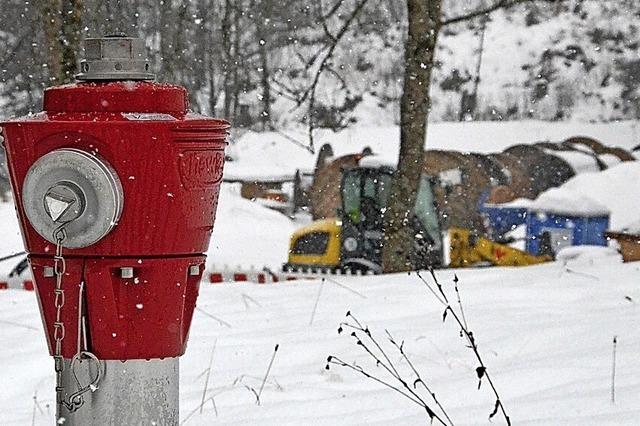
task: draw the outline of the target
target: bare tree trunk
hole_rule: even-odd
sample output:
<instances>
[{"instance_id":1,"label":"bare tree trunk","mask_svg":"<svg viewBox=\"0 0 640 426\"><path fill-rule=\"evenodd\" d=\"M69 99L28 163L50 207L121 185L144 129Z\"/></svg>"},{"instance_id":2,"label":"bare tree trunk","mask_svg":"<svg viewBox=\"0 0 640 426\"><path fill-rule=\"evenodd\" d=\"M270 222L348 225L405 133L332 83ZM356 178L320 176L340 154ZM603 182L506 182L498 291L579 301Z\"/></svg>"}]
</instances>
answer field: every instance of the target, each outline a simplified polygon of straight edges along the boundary
<instances>
[{"instance_id":1,"label":"bare tree trunk","mask_svg":"<svg viewBox=\"0 0 640 426\"><path fill-rule=\"evenodd\" d=\"M74 80L74 75L77 69L78 61L78 54L80 47L82 36L82 16L84 5L84 0L67 0L66 6L63 10L64 14L62 21L62 31L63 39L61 40L62 60L61 71L64 78L63 82L68 83Z\"/></svg>"},{"instance_id":2,"label":"bare tree trunk","mask_svg":"<svg viewBox=\"0 0 640 426\"><path fill-rule=\"evenodd\" d=\"M383 253L383 271L390 272L411 270L414 238L411 222L423 166L427 119L430 107L429 91L436 43L440 27L440 18L441 0L407 0L408 14L408 36L405 47L405 71L400 116L400 150L398 168L393 178L389 206L385 215L385 239Z\"/></svg>"},{"instance_id":3,"label":"bare tree trunk","mask_svg":"<svg viewBox=\"0 0 640 426\"><path fill-rule=\"evenodd\" d=\"M84 0L48 0L43 2L40 10L44 24L44 31L47 54L46 59L50 84L58 85L72 81L77 68L77 56L80 46L82 27L82 13L84 5Z\"/></svg>"},{"instance_id":4,"label":"bare tree trunk","mask_svg":"<svg viewBox=\"0 0 640 426\"><path fill-rule=\"evenodd\" d=\"M471 97L471 103L469 106L468 114L471 119L477 119L478 99L478 92L480 81L480 75L484 50L485 37L488 18L488 16L484 16L480 18L481 22L480 33L480 38L478 52L478 57L475 70L475 75L473 87Z\"/></svg>"},{"instance_id":5,"label":"bare tree trunk","mask_svg":"<svg viewBox=\"0 0 640 426\"><path fill-rule=\"evenodd\" d=\"M262 96L261 102L262 106L261 116L262 130L265 130L271 127L271 98L270 73L268 59L268 54L266 42L266 33L264 27L264 17L259 17L257 21L257 35L259 39L259 52L261 64L261 72L260 76L261 80Z\"/></svg>"},{"instance_id":6,"label":"bare tree trunk","mask_svg":"<svg viewBox=\"0 0 640 426\"><path fill-rule=\"evenodd\" d=\"M239 105L241 88L239 70L244 68L243 59L240 53L240 41L241 35L240 24L241 10L243 5L241 0L235 4L234 11L234 32L232 53L234 57L233 77L233 103L232 122L237 122L239 112Z\"/></svg>"},{"instance_id":7,"label":"bare tree trunk","mask_svg":"<svg viewBox=\"0 0 640 426\"><path fill-rule=\"evenodd\" d=\"M223 50L222 72L223 74L223 88L224 96L223 115L226 119L231 117L232 94L231 75L230 73L232 60L231 45L231 26L232 0L226 0L221 25L221 34Z\"/></svg>"},{"instance_id":8,"label":"bare tree trunk","mask_svg":"<svg viewBox=\"0 0 640 426\"><path fill-rule=\"evenodd\" d=\"M62 20L61 22L62 4L62 0L48 0L43 2L41 12L44 23L44 29L46 44L46 49L47 53L46 57L49 80L49 84L62 84L64 80L64 76L62 64L60 58L62 57L61 46L59 39L61 32Z\"/></svg>"},{"instance_id":9,"label":"bare tree trunk","mask_svg":"<svg viewBox=\"0 0 640 426\"><path fill-rule=\"evenodd\" d=\"M160 17L160 26L159 30L160 40L160 52L162 64L162 76L165 81L175 81L174 76L174 55L172 34L175 29L173 27L171 23L173 10L172 9L172 3L170 0L166 0L160 3L159 9Z\"/></svg>"}]
</instances>

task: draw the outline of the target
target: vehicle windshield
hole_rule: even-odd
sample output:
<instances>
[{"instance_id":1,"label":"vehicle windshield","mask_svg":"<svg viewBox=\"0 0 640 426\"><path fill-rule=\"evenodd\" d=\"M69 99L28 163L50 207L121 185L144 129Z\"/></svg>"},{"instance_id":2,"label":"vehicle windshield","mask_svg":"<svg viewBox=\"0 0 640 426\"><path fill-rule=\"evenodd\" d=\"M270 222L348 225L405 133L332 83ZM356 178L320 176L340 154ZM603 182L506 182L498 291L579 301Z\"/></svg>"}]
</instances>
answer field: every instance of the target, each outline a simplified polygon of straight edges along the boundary
<instances>
[{"instance_id":1,"label":"vehicle windshield","mask_svg":"<svg viewBox=\"0 0 640 426\"><path fill-rule=\"evenodd\" d=\"M367 210L368 216L381 216L387 203L391 181L391 174L367 169L354 169L346 173L343 183L342 194L342 201L344 213L353 223L357 224L362 222L364 210Z\"/></svg>"},{"instance_id":2,"label":"vehicle windshield","mask_svg":"<svg viewBox=\"0 0 640 426\"><path fill-rule=\"evenodd\" d=\"M440 240L440 231L437 213L436 212L431 184L429 178L426 176L422 176L414 210L416 216L432 240L437 244Z\"/></svg>"}]
</instances>

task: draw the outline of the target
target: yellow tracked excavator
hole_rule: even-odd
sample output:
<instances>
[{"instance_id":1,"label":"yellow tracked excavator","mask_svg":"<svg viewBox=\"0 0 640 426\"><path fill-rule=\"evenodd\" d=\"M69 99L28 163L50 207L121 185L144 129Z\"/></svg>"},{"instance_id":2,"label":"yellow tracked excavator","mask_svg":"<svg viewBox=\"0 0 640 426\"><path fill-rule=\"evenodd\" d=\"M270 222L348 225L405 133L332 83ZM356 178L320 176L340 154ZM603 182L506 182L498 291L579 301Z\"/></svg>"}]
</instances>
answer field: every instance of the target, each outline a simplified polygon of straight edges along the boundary
<instances>
[{"instance_id":1,"label":"yellow tracked excavator","mask_svg":"<svg viewBox=\"0 0 640 426\"><path fill-rule=\"evenodd\" d=\"M294 232L290 240L288 261L283 268L288 271L304 270L317 271L352 271L382 273L381 260L383 244L383 220L388 198L394 168L375 160L375 156L365 156L360 160L358 166L343 169L341 184L342 205L336 218L316 221ZM423 174L421 181L411 221L407 226L412 226L414 233L414 249L411 260L413 269L420 269L444 267L466 267L484 265L519 266L536 264L552 260L547 256L535 256L504 244L500 244L476 235L471 230L452 228L448 230L448 238L443 239L437 207L433 195L434 180ZM444 250L448 250L449 265L445 265ZM449 247L444 247L445 240L449 241Z\"/></svg>"}]
</instances>

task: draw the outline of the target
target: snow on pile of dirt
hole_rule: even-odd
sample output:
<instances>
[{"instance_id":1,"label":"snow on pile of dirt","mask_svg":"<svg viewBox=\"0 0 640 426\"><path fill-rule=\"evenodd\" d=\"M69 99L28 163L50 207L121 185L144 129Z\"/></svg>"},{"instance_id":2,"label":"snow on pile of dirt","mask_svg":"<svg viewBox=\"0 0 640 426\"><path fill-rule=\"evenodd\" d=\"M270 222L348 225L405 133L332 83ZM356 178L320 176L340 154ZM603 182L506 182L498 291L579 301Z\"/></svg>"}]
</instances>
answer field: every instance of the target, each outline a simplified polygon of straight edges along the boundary
<instances>
[{"instance_id":1,"label":"snow on pile of dirt","mask_svg":"<svg viewBox=\"0 0 640 426\"><path fill-rule=\"evenodd\" d=\"M543 193L533 202L529 206L530 210L564 215L586 217L600 217L610 215L610 210L606 206L587 195L569 190L566 190L562 188L553 188L548 190Z\"/></svg>"},{"instance_id":2,"label":"snow on pile of dirt","mask_svg":"<svg viewBox=\"0 0 640 426\"><path fill-rule=\"evenodd\" d=\"M640 204L640 193L637 189L637 184L640 180L640 162L624 162L604 171L596 173L586 173L575 176L560 187L551 189L541 194L534 202L530 203L528 207L532 209L565 214L596 216L610 211L610 230L621 230L637 221L638 213L637 209Z\"/></svg>"},{"instance_id":3,"label":"snow on pile of dirt","mask_svg":"<svg viewBox=\"0 0 640 426\"><path fill-rule=\"evenodd\" d=\"M241 197L239 191L239 185L229 184L222 184L214 229L208 253L207 263L209 268L223 268L225 264L234 269L238 264L245 268L252 266L259 268L266 267L279 269L287 258L289 238L296 226L294 222L282 214Z\"/></svg>"},{"instance_id":4,"label":"snow on pile of dirt","mask_svg":"<svg viewBox=\"0 0 640 426\"><path fill-rule=\"evenodd\" d=\"M640 235L640 220L638 220L628 225L621 230L625 232L634 235Z\"/></svg>"},{"instance_id":5,"label":"snow on pile of dirt","mask_svg":"<svg viewBox=\"0 0 640 426\"><path fill-rule=\"evenodd\" d=\"M451 122L429 123L424 149L441 149L483 153L498 152L517 144L531 144L542 141L560 141L578 135L593 138L610 147L618 146L630 150L637 145L634 122L598 123L563 122L547 122L530 120L506 122ZM224 176L226 180L240 179L245 180L292 179L296 170L313 171L317 155L309 151L306 128L279 132L246 132L230 145L227 153L235 160L225 164ZM315 134L316 153L323 144L330 144L336 156L360 152L366 147L370 147L374 153L384 157L384 161L396 164L399 147L399 127L395 126L355 126L336 132L325 129L318 129ZM563 156L578 172L598 170L595 160L590 155L554 151L553 154ZM603 160L607 164L614 163L619 160L608 158Z\"/></svg>"}]
</instances>

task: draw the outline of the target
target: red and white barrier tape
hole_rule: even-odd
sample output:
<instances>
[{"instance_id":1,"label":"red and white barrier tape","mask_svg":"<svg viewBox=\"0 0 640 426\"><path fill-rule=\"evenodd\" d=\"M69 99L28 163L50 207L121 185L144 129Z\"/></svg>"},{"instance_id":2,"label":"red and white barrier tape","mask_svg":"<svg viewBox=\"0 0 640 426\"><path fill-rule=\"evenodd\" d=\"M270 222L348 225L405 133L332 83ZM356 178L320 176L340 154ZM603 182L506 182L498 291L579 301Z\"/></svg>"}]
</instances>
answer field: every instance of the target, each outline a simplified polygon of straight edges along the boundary
<instances>
[{"instance_id":1,"label":"red and white barrier tape","mask_svg":"<svg viewBox=\"0 0 640 426\"><path fill-rule=\"evenodd\" d=\"M233 270L228 268L218 269L214 268L207 270L203 273L202 281L215 284L246 282L261 284L268 284L300 280L307 280L316 279L329 274L314 272L275 272L267 270L257 270L253 268L248 269L238 268ZM20 289L30 291L34 291L34 285L29 273L26 270L23 277L0 277L0 290L13 289ZM339 271L330 275L362 275L359 271L344 273Z\"/></svg>"},{"instance_id":2,"label":"red and white barrier tape","mask_svg":"<svg viewBox=\"0 0 640 426\"><path fill-rule=\"evenodd\" d=\"M0 277L0 290L14 289L18 289L30 291L34 291L34 286L33 282L31 278L15 277Z\"/></svg>"}]
</instances>

